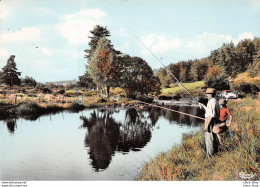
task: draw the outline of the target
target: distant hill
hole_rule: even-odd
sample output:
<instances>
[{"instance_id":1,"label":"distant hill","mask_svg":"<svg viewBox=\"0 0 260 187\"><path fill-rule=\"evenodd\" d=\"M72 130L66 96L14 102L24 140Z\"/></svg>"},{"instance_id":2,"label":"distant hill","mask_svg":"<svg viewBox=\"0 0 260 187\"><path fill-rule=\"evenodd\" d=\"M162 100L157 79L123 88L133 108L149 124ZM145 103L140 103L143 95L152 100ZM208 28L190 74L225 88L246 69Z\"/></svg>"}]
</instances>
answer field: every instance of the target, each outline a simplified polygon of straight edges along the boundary
<instances>
[{"instance_id":1,"label":"distant hill","mask_svg":"<svg viewBox=\"0 0 260 187\"><path fill-rule=\"evenodd\" d=\"M74 80L60 81L50 82L46 82L46 84L62 85L72 85L77 83L79 81L75 79Z\"/></svg>"}]
</instances>

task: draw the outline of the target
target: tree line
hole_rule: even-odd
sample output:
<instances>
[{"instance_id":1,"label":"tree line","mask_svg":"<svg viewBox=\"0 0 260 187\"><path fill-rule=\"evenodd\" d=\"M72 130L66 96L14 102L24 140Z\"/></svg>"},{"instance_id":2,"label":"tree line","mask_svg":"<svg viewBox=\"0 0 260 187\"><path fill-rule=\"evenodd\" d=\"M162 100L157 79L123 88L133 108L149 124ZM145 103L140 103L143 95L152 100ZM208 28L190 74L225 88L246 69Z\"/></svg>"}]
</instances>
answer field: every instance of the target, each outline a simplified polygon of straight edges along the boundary
<instances>
[{"instance_id":1,"label":"tree line","mask_svg":"<svg viewBox=\"0 0 260 187\"><path fill-rule=\"evenodd\" d=\"M260 38L256 38L252 40L246 39L241 41L236 45L231 42L223 45L219 48L215 50L211 51L210 55L205 58L185 61L181 61L177 63L171 63L167 68L162 68L157 71L156 75L159 79L161 83L162 87L170 87L170 84L174 82L173 78L169 74L167 71L171 71L174 75L178 79L182 82L188 82L199 81L204 80L207 86L215 88L219 90L224 89L229 89L231 80L236 78L240 73L248 72L251 77L254 77L260 75Z\"/></svg>"}]
</instances>

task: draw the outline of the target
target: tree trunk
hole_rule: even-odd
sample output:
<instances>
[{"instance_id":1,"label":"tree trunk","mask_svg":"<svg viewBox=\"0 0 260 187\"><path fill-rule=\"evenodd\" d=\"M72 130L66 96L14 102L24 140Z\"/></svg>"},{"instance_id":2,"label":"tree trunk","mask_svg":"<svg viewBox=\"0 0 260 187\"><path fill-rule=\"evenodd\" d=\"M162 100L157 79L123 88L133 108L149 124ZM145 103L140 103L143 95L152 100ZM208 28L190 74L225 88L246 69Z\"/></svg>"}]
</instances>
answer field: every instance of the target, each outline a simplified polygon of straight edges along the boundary
<instances>
[{"instance_id":1,"label":"tree trunk","mask_svg":"<svg viewBox=\"0 0 260 187\"><path fill-rule=\"evenodd\" d=\"M105 85L107 86L105 86L105 91L106 97L109 97L110 91L110 86Z\"/></svg>"}]
</instances>

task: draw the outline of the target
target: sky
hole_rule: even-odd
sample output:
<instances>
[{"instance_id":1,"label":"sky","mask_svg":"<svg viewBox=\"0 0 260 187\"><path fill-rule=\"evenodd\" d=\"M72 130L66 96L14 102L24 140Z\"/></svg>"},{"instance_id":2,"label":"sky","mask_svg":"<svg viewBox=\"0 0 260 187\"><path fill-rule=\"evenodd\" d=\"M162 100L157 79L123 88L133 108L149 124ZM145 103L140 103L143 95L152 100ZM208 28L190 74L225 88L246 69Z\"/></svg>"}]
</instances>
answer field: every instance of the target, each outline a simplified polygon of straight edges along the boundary
<instances>
[{"instance_id":1,"label":"sky","mask_svg":"<svg viewBox=\"0 0 260 187\"><path fill-rule=\"evenodd\" d=\"M86 61L84 50L89 48L88 44L91 29L96 25L107 27L111 34L110 39L115 49L131 56L137 56L143 58L154 70L162 66L149 51L153 52L165 66L182 60L197 59L209 56L211 51L220 47L224 43L230 43L231 41L235 44L244 39L252 39L260 36L260 0L136 0L14 0L0 0L0 69L5 65L10 55L14 55L18 70L22 72L22 77L29 76L42 83L46 82L78 79L79 76L84 74Z\"/></svg>"}]
</instances>

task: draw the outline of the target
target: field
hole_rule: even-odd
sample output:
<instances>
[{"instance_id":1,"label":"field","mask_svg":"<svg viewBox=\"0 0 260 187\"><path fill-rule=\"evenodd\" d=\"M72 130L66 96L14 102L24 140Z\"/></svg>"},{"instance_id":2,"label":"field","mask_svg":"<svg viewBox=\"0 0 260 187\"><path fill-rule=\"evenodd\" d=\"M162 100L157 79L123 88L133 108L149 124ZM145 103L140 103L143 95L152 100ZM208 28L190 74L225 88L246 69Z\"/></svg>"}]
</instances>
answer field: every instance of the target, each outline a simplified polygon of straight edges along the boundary
<instances>
[{"instance_id":1,"label":"field","mask_svg":"<svg viewBox=\"0 0 260 187\"><path fill-rule=\"evenodd\" d=\"M205 84L203 81L196 81L198 82L188 83L182 83L185 88L189 91L194 91L194 94L198 95L198 94L203 92L202 89L205 88L206 85ZM183 94L184 90L178 85L176 84L172 84L170 88L163 88L162 91L161 95L167 96L171 96L173 94Z\"/></svg>"}]
</instances>

